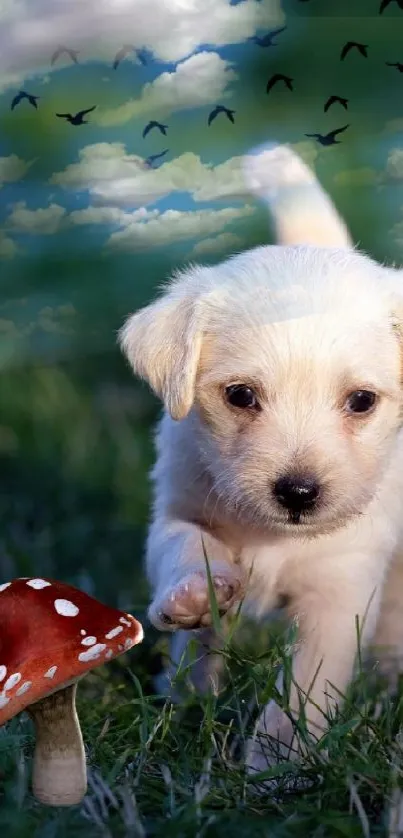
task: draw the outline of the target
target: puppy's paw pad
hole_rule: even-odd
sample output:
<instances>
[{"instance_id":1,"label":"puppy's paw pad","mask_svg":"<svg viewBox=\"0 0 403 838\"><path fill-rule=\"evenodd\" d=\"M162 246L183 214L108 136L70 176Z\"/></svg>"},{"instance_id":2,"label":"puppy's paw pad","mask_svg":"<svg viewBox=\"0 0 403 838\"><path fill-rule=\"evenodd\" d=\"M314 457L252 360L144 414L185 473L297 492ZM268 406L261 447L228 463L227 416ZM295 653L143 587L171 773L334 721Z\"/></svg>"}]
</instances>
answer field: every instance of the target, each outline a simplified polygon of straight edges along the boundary
<instances>
[{"instance_id":1,"label":"puppy's paw pad","mask_svg":"<svg viewBox=\"0 0 403 838\"><path fill-rule=\"evenodd\" d=\"M150 609L150 616L153 622L161 628L179 627L193 629L212 625L208 583L206 574L202 572L194 572L185 577L158 602L154 603ZM224 615L237 599L241 598L242 583L240 579L234 574L225 575L222 573L212 576L215 595L220 616Z\"/></svg>"}]
</instances>

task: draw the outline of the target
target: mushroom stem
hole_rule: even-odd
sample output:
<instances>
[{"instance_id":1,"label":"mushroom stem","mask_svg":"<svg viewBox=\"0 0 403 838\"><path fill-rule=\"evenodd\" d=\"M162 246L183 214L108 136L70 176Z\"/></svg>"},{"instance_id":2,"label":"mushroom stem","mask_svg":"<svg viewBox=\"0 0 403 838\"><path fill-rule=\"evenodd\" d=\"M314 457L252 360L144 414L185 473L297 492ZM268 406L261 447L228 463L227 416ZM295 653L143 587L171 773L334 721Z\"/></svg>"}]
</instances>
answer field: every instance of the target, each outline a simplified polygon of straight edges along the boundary
<instances>
[{"instance_id":1,"label":"mushroom stem","mask_svg":"<svg viewBox=\"0 0 403 838\"><path fill-rule=\"evenodd\" d=\"M53 806L68 806L80 803L87 791L87 779L85 753L80 725L75 705L77 684L76 682L55 692L26 709L34 723L36 734L36 744L34 754L32 779L33 793L42 804Z\"/></svg>"}]
</instances>

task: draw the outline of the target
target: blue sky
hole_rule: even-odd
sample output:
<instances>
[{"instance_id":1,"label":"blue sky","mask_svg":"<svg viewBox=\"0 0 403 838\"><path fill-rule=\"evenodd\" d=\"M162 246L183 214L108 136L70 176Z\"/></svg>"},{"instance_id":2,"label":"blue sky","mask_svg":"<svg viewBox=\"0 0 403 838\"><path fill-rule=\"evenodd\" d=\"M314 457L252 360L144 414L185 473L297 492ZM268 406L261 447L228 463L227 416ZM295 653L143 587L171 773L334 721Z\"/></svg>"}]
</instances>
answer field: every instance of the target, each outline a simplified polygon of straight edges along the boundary
<instances>
[{"instance_id":1,"label":"blue sky","mask_svg":"<svg viewBox=\"0 0 403 838\"><path fill-rule=\"evenodd\" d=\"M155 274L190 260L213 261L251 244L265 230L264 210L248 195L241 171L241 159L266 141L289 142L315 171L347 217L356 237L383 258L399 259L403 246L403 113L402 108L403 74L385 62L403 61L403 12L393 2L380 17L378 0L307 0L232 0L59 0L5 0L0 8L0 108L3 128L0 143L0 262L6 306L11 286L15 300L28 291L43 302L44 289L27 286L29 269L37 282L39 262L56 259L68 266L69 260L91 252L104 276L104 289L112 271L117 288L126 269L150 273L149 289L162 279ZM59 305L81 304L75 289L86 281L64 268L65 291L59 294ZM349 123L339 145L324 148L305 133L325 133ZM74 126L54 114L75 112L95 105L87 124ZM340 50L348 39L368 44L368 59L353 51L341 62ZM266 80L276 72L293 77L293 93L280 83L267 95ZM251 38L285 26L272 47L259 47ZM218 103L235 110L235 125L223 113L208 127L208 115ZM20 89L39 96L37 110L24 100L11 111L11 102ZM78 64L62 53L52 65L50 57L59 44L78 50ZM348 111L337 102L325 114L324 103L332 93L348 98ZM151 119L168 125L166 137L155 127L144 139L141 132ZM145 166L146 158L167 148L169 153L153 170ZM124 43L133 47L114 71L112 61ZM137 50L146 50L146 65L139 60ZM377 233L366 239L370 220Z\"/></svg>"}]
</instances>

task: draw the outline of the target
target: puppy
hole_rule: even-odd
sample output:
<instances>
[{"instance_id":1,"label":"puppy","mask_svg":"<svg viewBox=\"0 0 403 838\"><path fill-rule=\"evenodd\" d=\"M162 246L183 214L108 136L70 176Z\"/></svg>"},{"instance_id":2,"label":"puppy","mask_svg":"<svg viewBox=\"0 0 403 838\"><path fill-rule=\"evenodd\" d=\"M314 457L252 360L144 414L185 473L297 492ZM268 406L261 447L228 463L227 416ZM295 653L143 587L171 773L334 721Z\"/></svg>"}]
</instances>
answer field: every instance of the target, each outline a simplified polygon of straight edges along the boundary
<instances>
[{"instance_id":1,"label":"puppy","mask_svg":"<svg viewBox=\"0 0 403 838\"><path fill-rule=\"evenodd\" d=\"M147 380L166 408L157 431L153 515L147 542L146 564L153 595L148 615L157 628L174 632L172 659L178 664L195 629L202 648L212 640L205 558L207 553L221 615L243 598L245 611L258 618L283 602L289 618L298 621L299 639L293 660L292 713L297 718L302 696L309 730L317 738L325 728L325 716L344 692L352 675L357 648L357 617L362 649L372 642L386 644L399 656L403 642L402 563L403 489L402 384L403 311L399 272L384 267L354 249L343 221L313 175L289 147L271 148L246 164L245 173L251 192L266 201L272 213L279 244L252 249L213 267L192 266L174 276L158 300L130 317L121 331L120 342L136 374ZM247 748L246 760L251 773L266 768L270 739L282 744L281 754L287 753L293 737L293 724L273 701L264 710ZM205 655L193 677L198 689L205 689L211 675Z\"/></svg>"}]
</instances>

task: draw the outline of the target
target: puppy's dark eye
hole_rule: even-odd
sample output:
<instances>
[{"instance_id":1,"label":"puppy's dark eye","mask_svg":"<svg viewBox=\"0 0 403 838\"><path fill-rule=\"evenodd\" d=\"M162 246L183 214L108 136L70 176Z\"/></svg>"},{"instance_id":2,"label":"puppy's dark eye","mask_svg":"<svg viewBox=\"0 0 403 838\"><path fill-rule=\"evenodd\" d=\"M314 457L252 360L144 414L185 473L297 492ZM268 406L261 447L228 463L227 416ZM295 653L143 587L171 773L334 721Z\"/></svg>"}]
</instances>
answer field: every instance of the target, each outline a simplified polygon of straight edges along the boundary
<instances>
[{"instance_id":1,"label":"puppy's dark eye","mask_svg":"<svg viewBox=\"0 0 403 838\"><path fill-rule=\"evenodd\" d=\"M228 403L235 407L242 409L251 409L259 407L256 396L252 389L246 385L240 384L234 384L225 388L225 393Z\"/></svg>"},{"instance_id":2,"label":"puppy's dark eye","mask_svg":"<svg viewBox=\"0 0 403 838\"><path fill-rule=\"evenodd\" d=\"M351 413L364 413L370 411L373 407L376 401L376 394L370 391L364 390L357 390L350 394L346 402L347 410Z\"/></svg>"}]
</instances>

